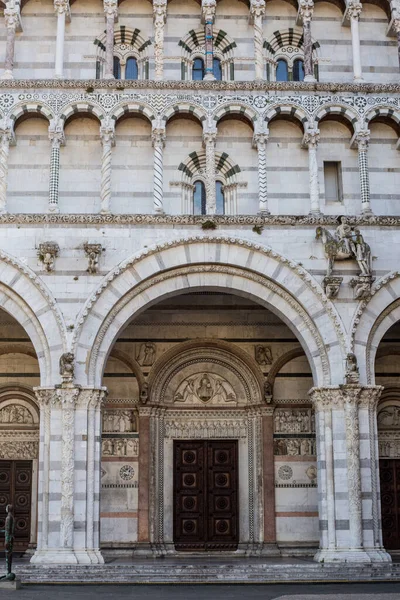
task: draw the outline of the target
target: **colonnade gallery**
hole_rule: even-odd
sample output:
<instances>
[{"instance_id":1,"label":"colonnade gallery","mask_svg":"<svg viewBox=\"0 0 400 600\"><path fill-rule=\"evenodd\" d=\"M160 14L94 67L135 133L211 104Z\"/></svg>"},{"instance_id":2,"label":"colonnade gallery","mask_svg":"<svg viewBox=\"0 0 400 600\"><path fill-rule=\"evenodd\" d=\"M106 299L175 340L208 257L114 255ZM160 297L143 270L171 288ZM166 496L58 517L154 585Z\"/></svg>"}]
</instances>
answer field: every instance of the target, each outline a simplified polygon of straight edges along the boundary
<instances>
[{"instance_id":1,"label":"colonnade gallery","mask_svg":"<svg viewBox=\"0 0 400 600\"><path fill-rule=\"evenodd\" d=\"M0 529L4 529L7 504L14 504L15 548L35 563L100 564L109 556L189 556L202 551L211 556L306 556L321 562L387 563L400 547L400 270L400 74L399 70L400 4L397 0L270 0L76 0L0 1Z\"/></svg>"}]
</instances>

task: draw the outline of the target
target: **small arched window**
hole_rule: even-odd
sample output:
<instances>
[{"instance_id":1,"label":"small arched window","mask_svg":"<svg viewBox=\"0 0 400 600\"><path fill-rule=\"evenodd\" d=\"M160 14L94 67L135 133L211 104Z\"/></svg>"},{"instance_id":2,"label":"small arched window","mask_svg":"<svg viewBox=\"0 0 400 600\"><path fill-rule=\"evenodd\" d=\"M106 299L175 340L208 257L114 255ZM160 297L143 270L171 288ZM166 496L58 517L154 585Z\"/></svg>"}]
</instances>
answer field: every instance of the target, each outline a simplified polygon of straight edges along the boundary
<instances>
[{"instance_id":1,"label":"small arched window","mask_svg":"<svg viewBox=\"0 0 400 600\"><path fill-rule=\"evenodd\" d=\"M198 215L206 215L206 191L204 183L201 181L197 181L194 183L193 202L193 214Z\"/></svg>"},{"instance_id":2,"label":"small arched window","mask_svg":"<svg viewBox=\"0 0 400 600\"><path fill-rule=\"evenodd\" d=\"M114 78L117 79L121 79L121 66L119 57L115 56L114 55L113 64L113 70Z\"/></svg>"},{"instance_id":3,"label":"small arched window","mask_svg":"<svg viewBox=\"0 0 400 600\"><path fill-rule=\"evenodd\" d=\"M193 63L192 78L194 81L203 80L204 76L204 62L202 58L195 58Z\"/></svg>"},{"instance_id":4,"label":"small arched window","mask_svg":"<svg viewBox=\"0 0 400 600\"><path fill-rule=\"evenodd\" d=\"M299 59L296 59L293 64L293 81L303 81L304 79L304 64L303 60Z\"/></svg>"},{"instance_id":5,"label":"small arched window","mask_svg":"<svg viewBox=\"0 0 400 600\"><path fill-rule=\"evenodd\" d=\"M216 214L224 214L225 210L225 200L224 195L223 186L222 182L218 181L216 183Z\"/></svg>"},{"instance_id":6,"label":"small arched window","mask_svg":"<svg viewBox=\"0 0 400 600\"><path fill-rule=\"evenodd\" d=\"M132 57L129 57L126 62L126 66L125 77L126 80L137 80L138 78L138 66L136 58Z\"/></svg>"},{"instance_id":7,"label":"small arched window","mask_svg":"<svg viewBox=\"0 0 400 600\"><path fill-rule=\"evenodd\" d=\"M276 74L276 81L288 81L288 65L286 61L282 59L281 59L277 61Z\"/></svg>"},{"instance_id":8,"label":"small arched window","mask_svg":"<svg viewBox=\"0 0 400 600\"><path fill-rule=\"evenodd\" d=\"M213 61L213 73L216 80L221 81L222 81L222 69L221 60L217 58L214 58Z\"/></svg>"}]
</instances>

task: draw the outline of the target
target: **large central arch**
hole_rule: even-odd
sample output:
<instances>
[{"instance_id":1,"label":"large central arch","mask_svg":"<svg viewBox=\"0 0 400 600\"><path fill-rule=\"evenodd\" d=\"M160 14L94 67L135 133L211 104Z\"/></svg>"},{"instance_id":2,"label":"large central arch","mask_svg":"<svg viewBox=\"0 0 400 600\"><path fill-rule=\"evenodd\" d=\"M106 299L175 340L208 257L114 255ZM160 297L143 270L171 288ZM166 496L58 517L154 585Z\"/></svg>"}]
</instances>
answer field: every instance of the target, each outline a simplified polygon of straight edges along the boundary
<instances>
[{"instance_id":1,"label":"large central arch","mask_svg":"<svg viewBox=\"0 0 400 600\"><path fill-rule=\"evenodd\" d=\"M318 283L300 266L269 248L236 238L209 236L201 236L168 242L145 251L122 263L104 278L101 284L85 305L77 320L74 345L77 367L76 372L77 384L100 386L106 360L120 331L143 310L167 297L189 291L206 290L218 290L247 297L266 307L279 316L295 334L302 346L311 366L315 385L343 384L346 347L344 328L333 305L326 297Z\"/></svg>"}]
</instances>

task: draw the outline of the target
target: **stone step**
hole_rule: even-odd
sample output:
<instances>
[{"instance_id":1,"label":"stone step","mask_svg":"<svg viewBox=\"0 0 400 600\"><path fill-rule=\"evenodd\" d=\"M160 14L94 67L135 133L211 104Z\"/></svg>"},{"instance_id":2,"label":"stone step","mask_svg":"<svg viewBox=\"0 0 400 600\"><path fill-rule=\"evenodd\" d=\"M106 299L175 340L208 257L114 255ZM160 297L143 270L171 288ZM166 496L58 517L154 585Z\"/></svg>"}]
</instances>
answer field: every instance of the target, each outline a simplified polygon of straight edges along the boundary
<instances>
[{"instance_id":1,"label":"stone step","mask_svg":"<svg viewBox=\"0 0 400 600\"><path fill-rule=\"evenodd\" d=\"M76 583L128 583L135 584L158 583L275 583L281 581L289 582L324 581L400 581L400 564L377 566L365 565L353 566L323 565L311 563L301 564L271 564L265 563L249 564L245 563L232 565L228 564L215 565L211 564L135 564L130 565L82 565L74 566L40 565L18 566L15 570L22 583Z\"/></svg>"}]
</instances>

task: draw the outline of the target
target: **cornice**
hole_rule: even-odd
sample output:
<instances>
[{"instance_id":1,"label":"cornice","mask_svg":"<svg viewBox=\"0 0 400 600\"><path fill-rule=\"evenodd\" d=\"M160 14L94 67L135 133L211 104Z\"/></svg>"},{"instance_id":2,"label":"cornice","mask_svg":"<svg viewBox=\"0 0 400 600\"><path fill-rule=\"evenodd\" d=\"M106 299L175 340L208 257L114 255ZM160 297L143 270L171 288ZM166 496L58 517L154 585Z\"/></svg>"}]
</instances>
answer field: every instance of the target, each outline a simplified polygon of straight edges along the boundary
<instances>
[{"instance_id":1,"label":"cornice","mask_svg":"<svg viewBox=\"0 0 400 600\"><path fill-rule=\"evenodd\" d=\"M171 80L165 81L133 80L77 79L72 80L66 79L62 80L56 79L16 79L12 80L1 80L0 85L0 90L19 89L91 89L96 90L105 89L119 91L129 89L152 90L178 90L231 91L288 91L323 92L336 93L340 92L361 93L391 93L389 94L400 93L400 83L381 84L373 83L354 83L318 82L314 83L300 82L277 82L257 81L187 81Z\"/></svg>"},{"instance_id":2,"label":"cornice","mask_svg":"<svg viewBox=\"0 0 400 600\"><path fill-rule=\"evenodd\" d=\"M122 214L81 213L77 214L31 213L12 213L0 214L0 225L55 225L84 226L88 225L99 226L105 225L126 226L166 225L175 226L193 226L200 227L206 221L212 220L218 226L253 226L266 227L277 226L281 227L294 226L331 226L336 227L338 223L337 215L252 215L218 215L214 216L194 215ZM376 216L355 215L346 217L351 226L400 227L400 216Z\"/></svg>"}]
</instances>

